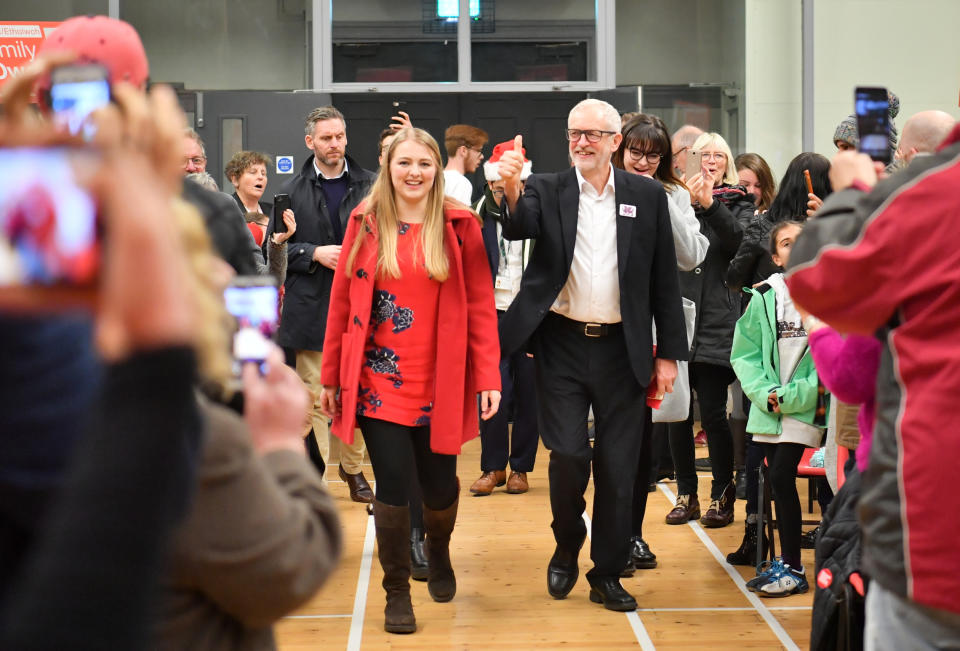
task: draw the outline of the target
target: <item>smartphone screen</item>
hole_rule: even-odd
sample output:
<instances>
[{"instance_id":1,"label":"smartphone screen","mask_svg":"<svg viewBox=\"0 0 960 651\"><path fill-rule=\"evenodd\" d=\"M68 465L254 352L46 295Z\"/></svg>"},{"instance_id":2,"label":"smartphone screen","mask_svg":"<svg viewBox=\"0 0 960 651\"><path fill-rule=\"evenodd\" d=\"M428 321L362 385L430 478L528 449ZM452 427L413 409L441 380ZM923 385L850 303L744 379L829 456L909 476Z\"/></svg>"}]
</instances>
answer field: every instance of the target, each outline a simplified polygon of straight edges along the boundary
<instances>
[{"instance_id":1,"label":"smartphone screen","mask_svg":"<svg viewBox=\"0 0 960 651\"><path fill-rule=\"evenodd\" d=\"M270 350L270 343L278 327L278 289L270 277L253 276L236 278L224 293L227 311L236 319L236 328L233 340L233 356L237 364L237 373L239 376L239 366L245 362L264 362Z\"/></svg>"},{"instance_id":2,"label":"smartphone screen","mask_svg":"<svg viewBox=\"0 0 960 651\"><path fill-rule=\"evenodd\" d=\"M100 248L96 201L79 184L78 177L90 172L96 166L96 157L89 153L70 149L23 149L0 149L0 286L37 285L94 285L99 267Z\"/></svg>"},{"instance_id":3,"label":"smartphone screen","mask_svg":"<svg viewBox=\"0 0 960 651\"><path fill-rule=\"evenodd\" d=\"M110 102L110 88L106 70L102 66L94 65L62 66L53 70L51 74L50 103L57 126L64 126L73 134L77 135L81 134L89 140L92 136L92 127L88 120L90 113Z\"/></svg>"},{"instance_id":4,"label":"smartphone screen","mask_svg":"<svg viewBox=\"0 0 960 651\"><path fill-rule=\"evenodd\" d=\"M888 94L886 88L872 87L857 87L855 93L855 110L857 118L858 135L860 143L859 150L863 153L867 154L874 160L889 164L891 154L889 141L890 131Z\"/></svg>"}]
</instances>

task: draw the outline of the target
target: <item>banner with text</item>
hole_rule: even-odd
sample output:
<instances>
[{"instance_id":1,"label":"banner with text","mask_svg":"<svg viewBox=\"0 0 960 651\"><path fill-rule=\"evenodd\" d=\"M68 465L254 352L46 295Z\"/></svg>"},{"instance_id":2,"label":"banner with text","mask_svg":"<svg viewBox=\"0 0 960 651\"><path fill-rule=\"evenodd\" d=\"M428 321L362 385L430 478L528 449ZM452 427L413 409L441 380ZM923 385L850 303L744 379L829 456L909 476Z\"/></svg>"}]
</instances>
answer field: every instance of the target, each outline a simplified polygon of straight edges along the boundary
<instances>
[{"instance_id":1,"label":"banner with text","mask_svg":"<svg viewBox=\"0 0 960 651\"><path fill-rule=\"evenodd\" d=\"M43 42L61 22L13 21L0 21L0 87L4 84L7 80L18 75L22 69L31 63Z\"/></svg>"}]
</instances>

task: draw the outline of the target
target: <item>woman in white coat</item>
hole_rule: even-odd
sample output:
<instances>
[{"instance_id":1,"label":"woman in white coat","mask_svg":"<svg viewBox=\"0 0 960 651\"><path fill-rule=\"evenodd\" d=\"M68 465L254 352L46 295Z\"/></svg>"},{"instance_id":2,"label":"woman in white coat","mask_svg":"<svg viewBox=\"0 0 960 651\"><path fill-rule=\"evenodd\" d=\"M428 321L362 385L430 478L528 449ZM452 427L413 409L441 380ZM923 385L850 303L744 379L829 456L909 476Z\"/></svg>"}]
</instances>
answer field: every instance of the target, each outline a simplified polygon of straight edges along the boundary
<instances>
[{"instance_id":1,"label":"woman in white coat","mask_svg":"<svg viewBox=\"0 0 960 651\"><path fill-rule=\"evenodd\" d=\"M659 117L641 113L626 122L622 129L623 141L613 157L613 164L631 173L646 176L661 183L666 191L679 271L688 271L695 268L704 260L709 244L708 239L702 234L692 206L688 190L674 172L670 136L665 124ZM624 571L624 576L630 576L635 569L649 569L657 566L656 556L642 537L642 527L646 506L649 485L654 478L655 452L653 443L655 428L665 428L668 418L657 418L659 422L654 426L652 409L648 408L646 413L638 472L634 488L633 517L631 544L631 562ZM663 412L677 410L676 420L682 421L687 418L690 396L686 362L680 362L675 389L660 406ZM692 333L695 316L695 307L691 301L684 299L684 309L689 337ZM661 440L666 440L666 431L659 432ZM687 391L676 390L686 385ZM669 402L681 402L672 406Z\"/></svg>"}]
</instances>

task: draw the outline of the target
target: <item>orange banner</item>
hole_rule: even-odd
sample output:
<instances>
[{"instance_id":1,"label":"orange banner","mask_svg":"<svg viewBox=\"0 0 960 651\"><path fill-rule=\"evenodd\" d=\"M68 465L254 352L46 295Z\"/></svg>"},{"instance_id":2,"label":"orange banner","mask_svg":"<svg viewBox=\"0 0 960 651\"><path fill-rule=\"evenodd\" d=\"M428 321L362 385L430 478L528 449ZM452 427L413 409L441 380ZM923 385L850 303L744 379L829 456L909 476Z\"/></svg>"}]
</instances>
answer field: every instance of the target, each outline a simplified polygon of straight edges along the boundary
<instances>
[{"instance_id":1,"label":"orange banner","mask_svg":"<svg viewBox=\"0 0 960 651\"><path fill-rule=\"evenodd\" d=\"M16 75L35 58L41 44L61 22L25 21L21 22L5 21L0 23L0 85Z\"/></svg>"}]
</instances>

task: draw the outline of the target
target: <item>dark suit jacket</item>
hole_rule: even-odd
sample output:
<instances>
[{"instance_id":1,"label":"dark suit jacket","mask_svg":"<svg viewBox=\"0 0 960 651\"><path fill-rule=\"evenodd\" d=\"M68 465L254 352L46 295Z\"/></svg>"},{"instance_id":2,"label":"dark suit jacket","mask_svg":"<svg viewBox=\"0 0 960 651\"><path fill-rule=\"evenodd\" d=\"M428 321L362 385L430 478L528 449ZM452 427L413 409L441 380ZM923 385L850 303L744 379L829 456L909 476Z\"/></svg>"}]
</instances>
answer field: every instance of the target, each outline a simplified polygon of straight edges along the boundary
<instances>
[{"instance_id":1,"label":"dark suit jacket","mask_svg":"<svg viewBox=\"0 0 960 651\"><path fill-rule=\"evenodd\" d=\"M652 371L652 320L657 324L657 358L687 360L688 348L683 315L676 260L666 194L661 185L650 179L615 169L614 175L621 317L631 366L639 383L645 387L649 383ZM536 238L537 242L522 280L520 292L500 323L501 354L505 357L524 346L534 334L567 281L575 246L580 193L575 168L554 174L535 174L529 177L515 212L503 211L503 234L509 239ZM636 217L629 217L619 214L623 205L636 207Z\"/></svg>"},{"instance_id":2,"label":"dark suit jacket","mask_svg":"<svg viewBox=\"0 0 960 651\"><path fill-rule=\"evenodd\" d=\"M288 241L286 249L288 261L282 317L277 336L277 343L286 348L322 351L330 292L335 271L316 263L312 258L315 247L342 243L335 238L325 198L316 175L312 154L305 161L299 174L284 185L280 192L288 194L297 223L297 229ZM368 194L376 175L362 168L348 155L348 188L335 215L345 232L349 214ZM271 216L265 237L269 238L275 227L275 217Z\"/></svg>"},{"instance_id":3,"label":"dark suit jacket","mask_svg":"<svg viewBox=\"0 0 960 651\"><path fill-rule=\"evenodd\" d=\"M272 215L273 207L272 203L260 201L258 203L264 215L266 215L269 219ZM242 201L235 191L231 196L234 199L245 219L246 213L248 212Z\"/></svg>"}]
</instances>

